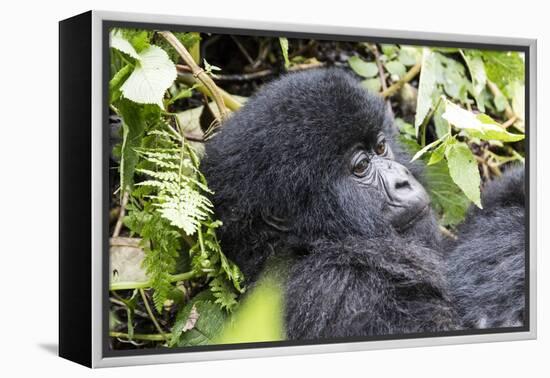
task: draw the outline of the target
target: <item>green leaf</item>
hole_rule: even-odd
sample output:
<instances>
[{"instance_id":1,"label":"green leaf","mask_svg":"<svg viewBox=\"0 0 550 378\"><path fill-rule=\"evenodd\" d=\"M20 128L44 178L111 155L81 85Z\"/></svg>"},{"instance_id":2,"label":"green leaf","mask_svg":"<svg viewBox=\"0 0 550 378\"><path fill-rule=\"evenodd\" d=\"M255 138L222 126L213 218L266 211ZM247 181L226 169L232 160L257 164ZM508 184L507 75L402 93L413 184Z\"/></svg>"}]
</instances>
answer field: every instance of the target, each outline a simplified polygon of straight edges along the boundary
<instances>
[{"instance_id":1,"label":"green leaf","mask_svg":"<svg viewBox=\"0 0 550 378\"><path fill-rule=\"evenodd\" d=\"M448 164L450 176L457 185L472 202L480 208L482 208L480 197L480 177L477 163L475 158L468 145L462 142L452 144L446 149L445 154Z\"/></svg>"},{"instance_id":2,"label":"green leaf","mask_svg":"<svg viewBox=\"0 0 550 378\"><path fill-rule=\"evenodd\" d=\"M175 96L171 98L167 101L167 105L173 104L175 102L181 99L191 97L196 86L193 86L193 87L181 89Z\"/></svg>"},{"instance_id":3,"label":"green leaf","mask_svg":"<svg viewBox=\"0 0 550 378\"><path fill-rule=\"evenodd\" d=\"M427 164L429 165L433 165L439 163L444 158L446 149L447 149L448 143L444 142L445 143L442 143L433 151Z\"/></svg>"},{"instance_id":4,"label":"green leaf","mask_svg":"<svg viewBox=\"0 0 550 378\"><path fill-rule=\"evenodd\" d=\"M485 68L488 79L495 83L501 90L514 81L519 81L523 83L525 78L525 65L522 53L507 51L482 51L480 54L485 64Z\"/></svg>"},{"instance_id":5,"label":"green leaf","mask_svg":"<svg viewBox=\"0 0 550 378\"><path fill-rule=\"evenodd\" d=\"M171 332L172 336L168 346L173 347L178 347L204 345L211 345L217 343L213 340L219 335L223 328L224 323L227 317L225 313L210 299L210 292L204 291L194 297L178 314Z\"/></svg>"},{"instance_id":6,"label":"green leaf","mask_svg":"<svg viewBox=\"0 0 550 378\"><path fill-rule=\"evenodd\" d=\"M110 47L116 49L125 54L139 61L141 57L132 45L127 39L123 37L122 32L117 30L110 33Z\"/></svg>"},{"instance_id":7,"label":"green leaf","mask_svg":"<svg viewBox=\"0 0 550 378\"><path fill-rule=\"evenodd\" d=\"M415 120L415 124L414 124L417 134L420 126L428 114L434 103L434 92L437 89L436 82L437 69L438 63L436 55L428 48L423 48L422 63L422 67L420 76L416 112Z\"/></svg>"},{"instance_id":8,"label":"green leaf","mask_svg":"<svg viewBox=\"0 0 550 378\"><path fill-rule=\"evenodd\" d=\"M470 203L469 199L465 196L461 189L454 183L450 176L448 166L446 161L441 161L437 163L427 166L425 170L425 175L426 188L429 194L435 209L441 216L441 224L445 226L454 226L460 224L464 219Z\"/></svg>"},{"instance_id":9,"label":"green leaf","mask_svg":"<svg viewBox=\"0 0 550 378\"><path fill-rule=\"evenodd\" d=\"M367 78L371 78L378 74L378 70L377 65L373 62L367 62L357 56L353 56L348 59L348 63L355 73L363 77Z\"/></svg>"},{"instance_id":10,"label":"green leaf","mask_svg":"<svg viewBox=\"0 0 550 378\"><path fill-rule=\"evenodd\" d=\"M407 122L401 118L396 118L395 120L395 124L398 128L401 133L413 137L415 137L415 130L413 125Z\"/></svg>"},{"instance_id":11,"label":"green leaf","mask_svg":"<svg viewBox=\"0 0 550 378\"><path fill-rule=\"evenodd\" d=\"M421 53L420 55L419 50L417 47L409 46L401 46L400 51L399 49L398 59L403 65L408 66L412 66L419 62L421 58Z\"/></svg>"},{"instance_id":12,"label":"green leaf","mask_svg":"<svg viewBox=\"0 0 550 378\"><path fill-rule=\"evenodd\" d=\"M288 54L289 46L288 39L284 37L279 37L279 42L284 60L285 64L285 68L289 69L290 63Z\"/></svg>"},{"instance_id":13,"label":"green leaf","mask_svg":"<svg viewBox=\"0 0 550 378\"><path fill-rule=\"evenodd\" d=\"M513 125L519 130L524 131L525 125L524 126L525 110L525 88L524 84L519 81L515 81L507 86L507 90L511 97L511 104L514 114L518 116L519 119Z\"/></svg>"},{"instance_id":14,"label":"green leaf","mask_svg":"<svg viewBox=\"0 0 550 378\"><path fill-rule=\"evenodd\" d=\"M486 85L487 81L487 76L482 58L478 56L473 56L467 53L461 52L463 57L470 72L473 84L473 93L478 107L481 112L485 112L485 108L483 98L481 95Z\"/></svg>"},{"instance_id":15,"label":"green leaf","mask_svg":"<svg viewBox=\"0 0 550 378\"><path fill-rule=\"evenodd\" d=\"M416 153L411 160L411 162L412 162L418 159L425 154L425 153L434 148L438 145L443 141L442 139L438 139L433 142L425 146L417 152Z\"/></svg>"},{"instance_id":16,"label":"green leaf","mask_svg":"<svg viewBox=\"0 0 550 378\"><path fill-rule=\"evenodd\" d=\"M521 134L514 134L509 132L489 116L484 114L475 114L458 106L447 100L446 101L445 113L441 116L454 126L467 132L470 136L484 140L497 140L505 142L513 142L523 140L525 136Z\"/></svg>"},{"instance_id":17,"label":"green leaf","mask_svg":"<svg viewBox=\"0 0 550 378\"><path fill-rule=\"evenodd\" d=\"M424 185L430 196L434 208L440 217L440 223L445 226L453 226L461 223L464 219L466 211L470 204L470 200L466 197L462 191L453 181L450 176L448 166L446 161L442 161L425 167L424 174ZM405 136L401 135L399 140L409 153L413 154L420 150L420 146L413 140ZM424 155L423 159L425 162L428 158ZM452 143L449 139L446 143Z\"/></svg>"},{"instance_id":18,"label":"green leaf","mask_svg":"<svg viewBox=\"0 0 550 378\"><path fill-rule=\"evenodd\" d=\"M118 71L109 82L109 86L110 102L112 104L120 98L121 93L120 88L125 80L129 77L134 67L130 64L127 64Z\"/></svg>"},{"instance_id":19,"label":"green leaf","mask_svg":"<svg viewBox=\"0 0 550 378\"><path fill-rule=\"evenodd\" d=\"M396 76L400 78L404 76L406 72L406 68L404 64L399 61L394 60L396 61L391 61L386 63L385 66L389 73Z\"/></svg>"},{"instance_id":20,"label":"green leaf","mask_svg":"<svg viewBox=\"0 0 550 378\"><path fill-rule=\"evenodd\" d=\"M204 66L207 73L211 73L214 71L221 71L221 68L217 66L213 65L212 65L205 59L203 59Z\"/></svg>"},{"instance_id":21,"label":"green leaf","mask_svg":"<svg viewBox=\"0 0 550 378\"><path fill-rule=\"evenodd\" d=\"M137 103L146 104L156 104L163 109L163 99L165 91L169 88L177 77L177 73L175 65L169 58L166 52L158 46L151 45L151 46L139 54L139 60L134 70L128 79L124 83L121 88L122 93L124 97Z\"/></svg>"},{"instance_id":22,"label":"green leaf","mask_svg":"<svg viewBox=\"0 0 550 378\"><path fill-rule=\"evenodd\" d=\"M381 44L381 49L383 54L390 58L398 52L398 46L394 44Z\"/></svg>"},{"instance_id":23,"label":"green leaf","mask_svg":"<svg viewBox=\"0 0 550 378\"><path fill-rule=\"evenodd\" d=\"M136 104L124 99L117 102L117 108L122 118L123 138L121 151L120 172L120 177L122 192L131 190L134 182L134 174L138 159L138 154L136 150L140 145L145 131L146 123L144 115L141 108Z\"/></svg>"},{"instance_id":24,"label":"green leaf","mask_svg":"<svg viewBox=\"0 0 550 378\"><path fill-rule=\"evenodd\" d=\"M361 80L361 85L371 92L376 93L380 92L381 88L381 83L380 78L376 77L374 78L366 79L362 81Z\"/></svg>"},{"instance_id":25,"label":"green leaf","mask_svg":"<svg viewBox=\"0 0 550 378\"><path fill-rule=\"evenodd\" d=\"M226 309L231 311L237 304L237 294L226 278L220 275L212 280L210 283L210 287L213 294L216 299L215 303L219 304L221 308Z\"/></svg>"},{"instance_id":26,"label":"green leaf","mask_svg":"<svg viewBox=\"0 0 550 378\"><path fill-rule=\"evenodd\" d=\"M262 277L258 283L250 293L243 301L233 316L225 325L221 334L216 339L216 343L221 344L228 344L248 342L258 342L277 341L284 340L283 313L283 297L281 285L274 277Z\"/></svg>"}]
</instances>

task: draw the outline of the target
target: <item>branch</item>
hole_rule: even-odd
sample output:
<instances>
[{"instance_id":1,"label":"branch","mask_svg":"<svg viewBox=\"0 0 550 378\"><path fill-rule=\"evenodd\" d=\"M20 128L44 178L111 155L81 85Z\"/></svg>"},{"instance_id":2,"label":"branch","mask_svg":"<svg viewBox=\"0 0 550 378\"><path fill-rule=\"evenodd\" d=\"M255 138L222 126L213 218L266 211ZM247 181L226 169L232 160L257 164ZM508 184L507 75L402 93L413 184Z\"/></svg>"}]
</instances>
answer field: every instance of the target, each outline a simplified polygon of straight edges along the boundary
<instances>
[{"instance_id":1,"label":"branch","mask_svg":"<svg viewBox=\"0 0 550 378\"><path fill-rule=\"evenodd\" d=\"M113 291L124 290L150 288L152 285L151 281L123 281L111 283L109 290ZM194 270L189 272L182 273L180 274L172 275L168 278L168 282L173 282L189 280L195 276Z\"/></svg>"},{"instance_id":2,"label":"branch","mask_svg":"<svg viewBox=\"0 0 550 378\"><path fill-rule=\"evenodd\" d=\"M126 208L127 205L129 200L129 192L125 189L121 202L120 210L116 225L115 226L112 237L118 237L121 231L123 223L123 220L125 216Z\"/></svg>"},{"instance_id":3,"label":"branch","mask_svg":"<svg viewBox=\"0 0 550 378\"><path fill-rule=\"evenodd\" d=\"M421 67L421 63L417 63L399 80L391 85L390 87L382 91L381 95L385 98L393 96L404 84L410 82L413 78L417 76L420 71Z\"/></svg>"},{"instance_id":4,"label":"branch","mask_svg":"<svg viewBox=\"0 0 550 378\"><path fill-rule=\"evenodd\" d=\"M376 45L377 44L370 43L368 44L367 45L368 49L373 53L377 67L378 67L379 75L383 92L387 90L386 78L384 69L382 63L380 59L380 54Z\"/></svg>"},{"instance_id":5,"label":"branch","mask_svg":"<svg viewBox=\"0 0 550 378\"><path fill-rule=\"evenodd\" d=\"M198 83L194 76L194 75L185 72L188 71L181 68L185 66L177 65L178 71L178 80L189 86L197 85L196 89L202 93L212 98L213 97L209 90L205 87L203 83ZM220 88L217 89L226 107L233 111L238 110L242 105L241 103L234 99L231 95Z\"/></svg>"},{"instance_id":6,"label":"branch","mask_svg":"<svg viewBox=\"0 0 550 378\"><path fill-rule=\"evenodd\" d=\"M220 117L217 121L220 123L227 118L228 113L219 88L216 85L210 76L200 67L196 64L192 56L174 34L168 31L161 31L160 34L171 44L181 57L186 64L191 68L193 76L199 80L208 90L211 96L219 109Z\"/></svg>"},{"instance_id":7,"label":"branch","mask_svg":"<svg viewBox=\"0 0 550 378\"><path fill-rule=\"evenodd\" d=\"M171 334L163 334L165 335L157 334L135 334L131 338L127 333L119 332L114 332L113 331L109 332L109 337L124 338L130 340L134 339L138 340L149 341L165 341L165 337L170 338L171 338Z\"/></svg>"},{"instance_id":8,"label":"branch","mask_svg":"<svg viewBox=\"0 0 550 378\"><path fill-rule=\"evenodd\" d=\"M159 332L167 341L169 340L167 336L165 334L157 320L157 319L152 311L150 306L146 295L144 289L139 289L140 294L144 302L145 307L148 314L155 327Z\"/></svg>"}]
</instances>

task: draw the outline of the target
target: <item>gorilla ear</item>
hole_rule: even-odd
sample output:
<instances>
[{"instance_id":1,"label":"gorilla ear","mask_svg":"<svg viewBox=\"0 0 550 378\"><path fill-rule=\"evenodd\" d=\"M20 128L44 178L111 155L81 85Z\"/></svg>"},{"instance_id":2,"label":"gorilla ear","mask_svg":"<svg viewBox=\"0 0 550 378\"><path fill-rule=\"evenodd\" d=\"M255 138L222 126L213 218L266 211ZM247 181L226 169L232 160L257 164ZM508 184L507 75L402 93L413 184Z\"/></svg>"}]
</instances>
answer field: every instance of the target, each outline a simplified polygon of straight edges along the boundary
<instances>
[{"instance_id":1,"label":"gorilla ear","mask_svg":"<svg viewBox=\"0 0 550 378\"><path fill-rule=\"evenodd\" d=\"M261 213L261 217L264 222L264 223L278 231L282 232L286 232L290 231L290 228L288 224L288 221L282 218L277 217L270 213L269 214L267 210L262 210Z\"/></svg>"}]
</instances>

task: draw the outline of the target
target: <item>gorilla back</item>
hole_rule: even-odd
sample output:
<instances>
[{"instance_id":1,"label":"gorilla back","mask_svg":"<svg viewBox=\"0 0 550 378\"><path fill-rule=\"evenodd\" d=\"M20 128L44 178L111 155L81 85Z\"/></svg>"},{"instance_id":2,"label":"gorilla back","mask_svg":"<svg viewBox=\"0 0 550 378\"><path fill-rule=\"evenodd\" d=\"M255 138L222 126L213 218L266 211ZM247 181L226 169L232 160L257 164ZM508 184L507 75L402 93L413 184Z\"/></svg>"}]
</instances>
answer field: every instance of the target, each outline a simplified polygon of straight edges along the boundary
<instances>
[{"instance_id":1,"label":"gorilla back","mask_svg":"<svg viewBox=\"0 0 550 378\"><path fill-rule=\"evenodd\" d=\"M382 99L370 94L351 76L340 70L328 69L290 74L265 86L228 120L207 145L203 169L212 190L215 211L224 224L219 233L224 252L240 266L250 282L254 282L270 257L275 257L288 263L285 317L288 338L300 339L346 336L381 335L448 330L460 327L448 286L448 270L441 251L439 231L429 204L429 199L420 181L422 169L418 164L409 164L410 159L393 140L393 129Z\"/></svg>"}]
</instances>

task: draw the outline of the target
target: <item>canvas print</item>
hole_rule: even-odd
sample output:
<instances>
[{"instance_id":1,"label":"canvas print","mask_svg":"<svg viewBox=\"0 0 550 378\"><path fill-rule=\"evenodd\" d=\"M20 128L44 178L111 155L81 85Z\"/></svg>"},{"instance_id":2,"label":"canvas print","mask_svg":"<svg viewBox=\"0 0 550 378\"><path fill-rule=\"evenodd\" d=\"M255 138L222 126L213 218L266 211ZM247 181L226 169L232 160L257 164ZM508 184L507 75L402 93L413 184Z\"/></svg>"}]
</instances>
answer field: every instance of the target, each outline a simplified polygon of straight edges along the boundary
<instances>
[{"instance_id":1,"label":"canvas print","mask_svg":"<svg viewBox=\"0 0 550 378\"><path fill-rule=\"evenodd\" d=\"M425 45L343 37L326 38L288 35L213 33L198 30L176 31L112 27L109 31L108 123L104 125L109 135L109 232L106 341L110 351L192 350L224 346L267 346L359 341L521 330L527 326L526 267L526 181L525 53L474 46Z\"/></svg>"}]
</instances>

